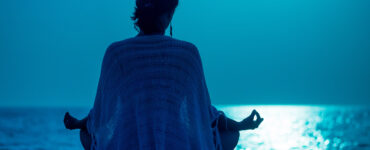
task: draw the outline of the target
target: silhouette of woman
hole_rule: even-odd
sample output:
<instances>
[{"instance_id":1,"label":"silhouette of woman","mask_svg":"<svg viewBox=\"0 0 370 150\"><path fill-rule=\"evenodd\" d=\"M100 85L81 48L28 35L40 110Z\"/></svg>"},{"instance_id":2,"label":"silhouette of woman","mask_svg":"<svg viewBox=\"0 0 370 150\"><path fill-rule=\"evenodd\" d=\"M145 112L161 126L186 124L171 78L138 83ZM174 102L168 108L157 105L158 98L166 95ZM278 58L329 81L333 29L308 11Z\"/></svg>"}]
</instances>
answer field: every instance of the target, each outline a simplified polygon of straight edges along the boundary
<instances>
[{"instance_id":1,"label":"silhouette of woman","mask_svg":"<svg viewBox=\"0 0 370 150\"><path fill-rule=\"evenodd\" d=\"M103 61L95 102L87 117L81 120L74 118L67 112L64 118L64 124L67 129L80 129L80 138L84 149L204 149L208 150L219 149L229 150L234 148L239 140L239 130L256 129L263 120L255 109L250 115L239 123L227 117L211 105L205 81L201 60L196 46L190 43L172 38L172 26L171 30L171 37L164 35L166 30L170 24L173 15L178 4L178 0L137 0L135 12L132 18L135 22L135 28L140 32L137 36L111 44L106 51Z\"/></svg>"}]
</instances>

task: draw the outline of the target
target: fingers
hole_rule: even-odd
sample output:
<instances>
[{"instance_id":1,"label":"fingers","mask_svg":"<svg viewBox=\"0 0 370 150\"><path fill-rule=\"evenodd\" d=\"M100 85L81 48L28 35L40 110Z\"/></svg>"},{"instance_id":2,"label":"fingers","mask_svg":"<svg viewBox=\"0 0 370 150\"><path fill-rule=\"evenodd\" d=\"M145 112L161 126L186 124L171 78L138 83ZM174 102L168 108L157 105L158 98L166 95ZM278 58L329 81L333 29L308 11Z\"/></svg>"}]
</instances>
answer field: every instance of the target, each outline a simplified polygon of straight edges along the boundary
<instances>
[{"instance_id":1,"label":"fingers","mask_svg":"<svg viewBox=\"0 0 370 150\"><path fill-rule=\"evenodd\" d=\"M66 112L64 117L64 121L63 119L65 125L69 123L70 121L70 116L69 112Z\"/></svg>"},{"instance_id":2,"label":"fingers","mask_svg":"<svg viewBox=\"0 0 370 150\"><path fill-rule=\"evenodd\" d=\"M264 119L265 118L261 118L259 113L255 110L253 110L253 111L257 118L257 120L253 122L254 129L259 127L259 126Z\"/></svg>"},{"instance_id":3,"label":"fingers","mask_svg":"<svg viewBox=\"0 0 370 150\"><path fill-rule=\"evenodd\" d=\"M257 118L256 121L259 121L261 118L259 113L254 109L249 117L253 118L251 119L254 120L254 116L258 117Z\"/></svg>"},{"instance_id":4,"label":"fingers","mask_svg":"<svg viewBox=\"0 0 370 150\"><path fill-rule=\"evenodd\" d=\"M261 119L260 115L256 110L255 113L256 111L257 121Z\"/></svg>"},{"instance_id":5,"label":"fingers","mask_svg":"<svg viewBox=\"0 0 370 150\"><path fill-rule=\"evenodd\" d=\"M256 114L258 112L254 109L251 114L252 115L249 115L254 117Z\"/></svg>"},{"instance_id":6,"label":"fingers","mask_svg":"<svg viewBox=\"0 0 370 150\"><path fill-rule=\"evenodd\" d=\"M261 124L264 119L265 118L260 118L260 119L256 121L256 128Z\"/></svg>"},{"instance_id":7,"label":"fingers","mask_svg":"<svg viewBox=\"0 0 370 150\"><path fill-rule=\"evenodd\" d=\"M253 112L246 118L252 121L254 120L254 117L256 114L257 113L256 110L251 111Z\"/></svg>"},{"instance_id":8,"label":"fingers","mask_svg":"<svg viewBox=\"0 0 370 150\"><path fill-rule=\"evenodd\" d=\"M256 119L257 124L257 128L259 126L264 119L265 118L261 118L259 113L258 112L256 113L257 117L257 121Z\"/></svg>"},{"instance_id":9,"label":"fingers","mask_svg":"<svg viewBox=\"0 0 370 150\"><path fill-rule=\"evenodd\" d=\"M261 123L264 119L262 117L261 119L253 122L253 129L258 128Z\"/></svg>"},{"instance_id":10,"label":"fingers","mask_svg":"<svg viewBox=\"0 0 370 150\"><path fill-rule=\"evenodd\" d=\"M69 113L70 112L66 112L64 116L64 120L68 119Z\"/></svg>"},{"instance_id":11,"label":"fingers","mask_svg":"<svg viewBox=\"0 0 370 150\"><path fill-rule=\"evenodd\" d=\"M242 121L242 122L245 126L245 129L254 129L258 128L261 123L264 119L262 118L261 117L259 113L254 109L249 116ZM256 120L254 120L254 118L256 115Z\"/></svg>"},{"instance_id":12,"label":"fingers","mask_svg":"<svg viewBox=\"0 0 370 150\"><path fill-rule=\"evenodd\" d=\"M264 119L265 118L260 118L259 123L260 124Z\"/></svg>"}]
</instances>

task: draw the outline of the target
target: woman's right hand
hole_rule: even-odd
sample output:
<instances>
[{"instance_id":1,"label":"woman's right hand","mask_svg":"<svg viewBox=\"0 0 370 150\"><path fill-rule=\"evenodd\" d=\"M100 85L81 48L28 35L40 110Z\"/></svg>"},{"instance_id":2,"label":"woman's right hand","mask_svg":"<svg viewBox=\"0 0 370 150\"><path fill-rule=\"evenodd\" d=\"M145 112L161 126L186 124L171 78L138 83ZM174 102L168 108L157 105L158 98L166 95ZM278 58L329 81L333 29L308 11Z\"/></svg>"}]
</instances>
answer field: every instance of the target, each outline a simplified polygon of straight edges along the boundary
<instances>
[{"instance_id":1,"label":"woman's right hand","mask_svg":"<svg viewBox=\"0 0 370 150\"><path fill-rule=\"evenodd\" d=\"M258 128L258 127L264 119L260 117L259 113L255 110L253 110L250 116L249 116L240 122L239 123L239 130L246 130ZM255 121L254 118L256 115L257 119Z\"/></svg>"}]
</instances>

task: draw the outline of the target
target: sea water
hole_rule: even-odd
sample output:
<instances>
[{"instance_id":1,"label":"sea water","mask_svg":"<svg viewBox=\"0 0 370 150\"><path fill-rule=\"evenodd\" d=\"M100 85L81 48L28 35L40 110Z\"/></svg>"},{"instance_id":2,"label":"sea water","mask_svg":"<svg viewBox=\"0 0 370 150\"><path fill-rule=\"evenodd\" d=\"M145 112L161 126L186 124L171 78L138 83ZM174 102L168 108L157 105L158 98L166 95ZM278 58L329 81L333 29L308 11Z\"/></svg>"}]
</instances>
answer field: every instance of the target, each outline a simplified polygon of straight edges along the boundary
<instances>
[{"instance_id":1,"label":"sea water","mask_svg":"<svg viewBox=\"0 0 370 150\"><path fill-rule=\"evenodd\" d=\"M239 105L235 106L217 106L229 117L239 121L248 116L254 108L260 113L264 120L258 129L243 131L241 133L240 139L236 148L241 150L268 149L284 150L295 149L361 149L365 150L370 149L370 107L366 106L292 106L288 105L280 106L246 106ZM88 108L0 108L0 150L19 150L23 149L40 150L44 149L47 150L75 150L82 149L79 139L79 132L76 130L72 131L64 129L63 120L64 113L68 110L71 114L80 118L87 114L89 110Z\"/></svg>"}]
</instances>

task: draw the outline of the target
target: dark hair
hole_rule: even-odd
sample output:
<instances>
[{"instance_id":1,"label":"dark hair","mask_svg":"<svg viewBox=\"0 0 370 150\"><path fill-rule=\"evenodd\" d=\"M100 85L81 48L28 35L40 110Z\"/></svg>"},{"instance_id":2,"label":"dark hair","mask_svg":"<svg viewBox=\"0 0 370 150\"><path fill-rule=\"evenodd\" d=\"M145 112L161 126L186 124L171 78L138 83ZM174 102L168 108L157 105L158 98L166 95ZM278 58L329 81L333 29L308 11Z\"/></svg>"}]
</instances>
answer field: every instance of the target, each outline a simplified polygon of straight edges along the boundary
<instances>
[{"instance_id":1,"label":"dark hair","mask_svg":"<svg viewBox=\"0 0 370 150\"><path fill-rule=\"evenodd\" d=\"M138 28L142 31L147 34L158 32L160 32L165 29L161 29L156 26L159 22L159 16L165 13L168 13L174 11L178 4L179 0L136 0L136 4L135 11L132 17L131 17L135 22L135 29L138 30Z\"/></svg>"}]
</instances>

